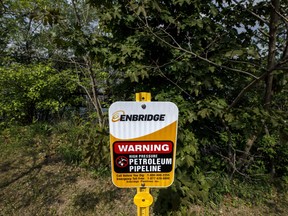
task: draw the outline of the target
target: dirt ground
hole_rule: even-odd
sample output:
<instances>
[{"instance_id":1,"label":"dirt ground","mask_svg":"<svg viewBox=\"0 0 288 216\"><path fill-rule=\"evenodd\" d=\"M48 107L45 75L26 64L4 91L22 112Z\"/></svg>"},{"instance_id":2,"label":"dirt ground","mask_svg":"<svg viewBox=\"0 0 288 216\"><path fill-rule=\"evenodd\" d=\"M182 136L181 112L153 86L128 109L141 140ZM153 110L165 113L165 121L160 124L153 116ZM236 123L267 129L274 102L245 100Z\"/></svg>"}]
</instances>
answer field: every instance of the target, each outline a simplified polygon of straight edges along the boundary
<instances>
[{"instance_id":1,"label":"dirt ground","mask_svg":"<svg viewBox=\"0 0 288 216\"><path fill-rule=\"evenodd\" d=\"M137 215L136 207L133 202L133 198L137 189L118 189L112 183L109 174L96 173L80 167L65 164L61 159L54 155L47 156L43 153L29 149L20 148L16 149L12 149L6 148L0 155L0 215L6 216L19 215L24 216L43 215L87 216L91 215L112 216ZM210 206L209 208L192 204L189 208L169 215L257 215L288 215L288 197L276 199L262 206L250 206L233 197L225 197L224 202L219 206ZM150 209L151 215L156 215L153 211L153 205ZM157 202L157 197L153 197Z\"/></svg>"},{"instance_id":2,"label":"dirt ground","mask_svg":"<svg viewBox=\"0 0 288 216\"><path fill-rule=\"evenodd\" d=\"M1 161L0 170L0 215L65 215L135 215L136 211L133 202L133 191L126 189L119 189L112 185L109 177L96 177L86 170L82 168L66 165L62 162L52 158L46 159L33 158L28 156L19 158L9 159L5 161Z\"/></svg>"}]
</instances>

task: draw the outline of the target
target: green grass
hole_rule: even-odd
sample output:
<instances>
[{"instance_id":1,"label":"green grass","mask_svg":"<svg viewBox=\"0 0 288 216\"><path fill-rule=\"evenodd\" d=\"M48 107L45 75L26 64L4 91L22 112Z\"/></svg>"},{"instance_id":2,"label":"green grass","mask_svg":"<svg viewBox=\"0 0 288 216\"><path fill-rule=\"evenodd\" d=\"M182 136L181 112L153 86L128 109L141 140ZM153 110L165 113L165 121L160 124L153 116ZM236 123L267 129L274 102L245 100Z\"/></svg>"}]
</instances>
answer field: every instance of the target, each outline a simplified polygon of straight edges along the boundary
<instances>
[{"instance_id":1,"label":"green grass","mask_svg":"<svg viewBox=\"0 0 288 216\"><path fill-rule=\"evenodd\" d=\"M77 215L99 215L106 216L115 215L124 216L136 215L136 207L132 201L137 189L118 189L112 184L110 176L110 169L104 164L90 166L85 162L85 158L79 156L79 146L76 145L78 137L83 142L83 135L71 134L72 132L59 126L57 130L53 126L37 125L26 127L13 127L2 131L0 137L0 216L17 215ZM181 203L181 198L171 188L165 189L151 189L154 198L154 202L150 210L151 215L280 215L287 215L288 209L287 181L280 181L276 183L267 181L255 183L238 180L231 181L220 176L214 179L215 187L211 189L211 196L208 202ZM72 137L76 138L75 143L69 143ZM76 129L72 128L75 134Z\"/></svg>"}]
</instances>

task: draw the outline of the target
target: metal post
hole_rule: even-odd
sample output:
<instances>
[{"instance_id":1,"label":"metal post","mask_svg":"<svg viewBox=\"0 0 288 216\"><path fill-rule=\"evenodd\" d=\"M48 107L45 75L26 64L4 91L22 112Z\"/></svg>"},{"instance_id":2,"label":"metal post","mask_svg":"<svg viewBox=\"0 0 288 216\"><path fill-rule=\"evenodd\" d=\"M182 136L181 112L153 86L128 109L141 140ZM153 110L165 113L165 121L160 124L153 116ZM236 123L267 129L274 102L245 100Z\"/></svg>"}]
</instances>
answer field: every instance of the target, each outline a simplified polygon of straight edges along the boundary
<instances>
[{"instance_id":1,"label":"metal post","mask_svg":"<svg viewBox=\"0 0 288 216\"><path fill-rule=\"evenodd\" d=\"M143 187L138 187L137 189L137 193L134 198L134 202L137 207L137 216L149 216L149 207L153 202L153 198L151 194L149 192L149 188Z\"/></svg>"},{"instance_id":2,"label":"metal post","mask_svg":"<svg viewBox=\"0 0 288 216\"><path fill-rule=\"evenodd\" d=\"M138 187L137 189L137 193L134 198L134 203L137 207L137 216L149 216L149 207L153 202L153 198L150 192L149 188L145 187L145 184L143 184L142 187ZM136 93L136 101L138 102L143 101L150 102L151 100L151 94L147 92L139 92L141 93Z\"/></svg>"},{"instance_id":3,"label":"metal post","mask_svg":"<svg viewBox=\"0 0 288 216\"><path fill-rule=\"evenodd\" d=\"M136 93L136 102L144 101L149 102L151 101L151 93L147 92L139 92L141 93Z\"/></svg>"}]
</instances>

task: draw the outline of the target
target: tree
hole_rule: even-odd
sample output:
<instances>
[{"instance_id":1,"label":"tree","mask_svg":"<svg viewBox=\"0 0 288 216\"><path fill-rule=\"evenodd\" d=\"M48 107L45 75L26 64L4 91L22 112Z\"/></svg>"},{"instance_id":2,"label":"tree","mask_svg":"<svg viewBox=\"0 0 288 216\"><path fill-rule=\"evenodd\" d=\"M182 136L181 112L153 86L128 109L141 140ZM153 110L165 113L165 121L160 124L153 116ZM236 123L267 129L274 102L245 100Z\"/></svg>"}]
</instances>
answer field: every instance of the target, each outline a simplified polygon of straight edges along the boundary
<instances>
[{"instance_id":1,"label":"tree","mask_svg":"<svg viewBox=\"0 0 288 216\"><path fill-rule=\"evenodd\" d=\"M24 67L33 63L40 63L44 68L47 64L60 72L70 70L71 78L82 90L78 89L78 94L82 94L88 103L87 108L92 107L93 112L96 111L98 124L103 128L105 123L102 108L101 95L105 90L105 79L107 76L107 69L103 69L95 60L95 55L93 49L93 45L102 43L97 40L97 35L94 31L97 27L97 17L94 10L84 1L59 1L55 4L45 0L33 1L17 1L9 0L2 3L1 23L3 26L2 39L5 43L3 44L3 66L6 61L21 63Z\"/></svg>"},{"instance_id":2,"label":"tree","mask_svg":"<svg viewBox=\"0 0 288 216\"><path fill-rule=\"evenodd\" d=\"M97 21L97 17L94 9L84 1L76 1L74 0L70 3L66 3L66 9L59 12L65 18L57 20L57 22L51 24L53 29L51 37L51 44L53 44L55 50L60 50L65 55L60 55L54 52L51 56L52 59L58 58L63 62L69 63L74 72L78 75L77 81L75 80L82 89L87 98L89 103L93 106L93 111L96 111L98 124L101 128L105 126L105 121L102 108L103 97L101 100L101 94L103 95L105 91L105 79L107 76L107 69L102 67L97 61L95 54L94 47L101 46L101 41L98 40L98 35L102 33L98 31Z\"/></svg>"},{"instance_id":3,"label":"tree","mask_svg":"<svg viewBox=\"0 0 288 216\"><path fill-rule=\"evenodd\" d=\"M77 103L77 96L71 97L77 89L77 85L73 81L68 71L63 71L59 72L48 65L37 64L31 65L24 65L17 63L12 63L4 67L0 67L0 90L1 94L0 101L0 114L2 123L16 123L14 122L28 124L38 120L48 120L51 115L63 112L68 107L75 106Z\"/></svg>"},{"instance_id":4,"label":"tree","mask_svg":"<svg viewBox=\"0 0 288 216\"><path fill-rule=\"evenodd\" d=\"M103 63L112 66L122 77L122 83L125 88L117 87L127 91L126 96L140 89L150 90L157 100L171 100L177 103L180 108L180 120L178 172L186 173L179 180L185 185L184 180L187 176L196 179L208 170L218 171L223 170L231 176L235 174L247 177L264 175L270 171L279 175L285 175L282 170L275 171L275 159L287 146L283 138L287 132L287 115L286 110L287 100L285 96L287 79L287 39L287 21L286 16L287 4L276 0L271 2L260 1L256 2L250 1L245 2L235 1L176 1L166 2L154 0L148 1L130 1L126 2L116 1L89 1L99 10L99 25L104 32L103 37L107 42L108 51L102 52L105 56ZM287 160L283 165L287 170ZM191 172L195 174L193 177L189 176Z\"/></svg>"}]
</instances>

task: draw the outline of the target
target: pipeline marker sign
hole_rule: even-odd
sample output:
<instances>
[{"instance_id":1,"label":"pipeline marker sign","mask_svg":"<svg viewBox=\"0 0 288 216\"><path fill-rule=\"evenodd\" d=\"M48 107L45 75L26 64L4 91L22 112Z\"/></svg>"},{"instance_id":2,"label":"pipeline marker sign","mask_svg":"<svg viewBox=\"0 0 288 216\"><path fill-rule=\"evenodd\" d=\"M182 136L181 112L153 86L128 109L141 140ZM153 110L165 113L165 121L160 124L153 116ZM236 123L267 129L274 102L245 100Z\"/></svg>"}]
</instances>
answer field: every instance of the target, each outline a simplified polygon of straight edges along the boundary
<instances>
[{"instance_id":1,"label":"pipeline marker sign","mask_svg":"<svg viewBox=\"0 0 288 216\"><path fill-rule=\"evenodd\" d=\"M117 102L112 104L109 109L110 146L111 153L112 179L113 183L118 187L168 187L173 183L174 179L175 160L176 150L177 125L178 121L178 108L174 103L168 102L145 102Z\"/></svg>"}]
</instances>

